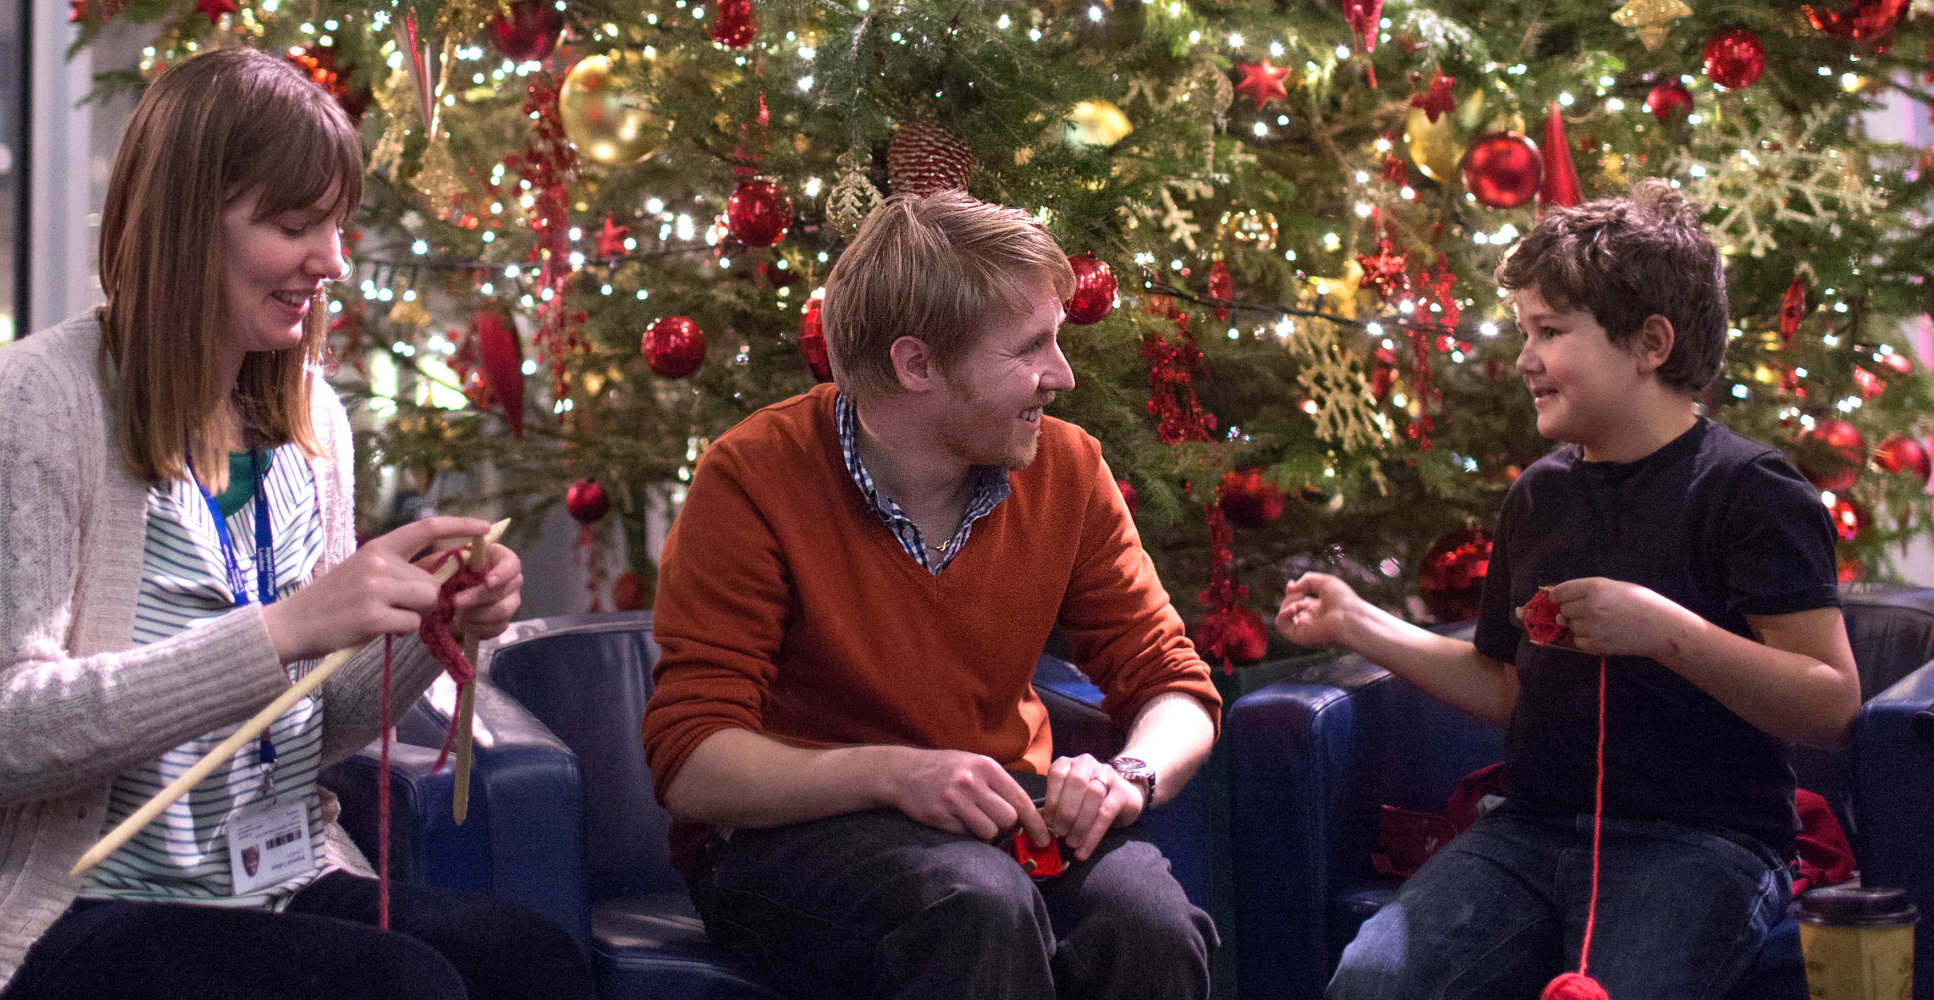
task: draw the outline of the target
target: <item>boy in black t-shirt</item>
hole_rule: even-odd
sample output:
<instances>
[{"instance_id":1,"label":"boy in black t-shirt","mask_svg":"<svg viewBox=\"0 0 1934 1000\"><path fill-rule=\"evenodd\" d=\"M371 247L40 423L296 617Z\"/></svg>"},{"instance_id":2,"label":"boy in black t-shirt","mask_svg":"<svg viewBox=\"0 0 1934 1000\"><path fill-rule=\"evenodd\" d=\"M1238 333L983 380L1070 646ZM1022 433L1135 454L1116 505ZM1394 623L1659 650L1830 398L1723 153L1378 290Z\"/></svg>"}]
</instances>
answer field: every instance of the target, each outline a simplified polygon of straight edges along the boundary
<instances>
[{"instance_id":1,"label":"boy in black t-shirt","mask_svg":"<svg viewBox=\"0 0 1934 1000\"><path fill-rule=\"evenodd\" d=\"M1794 786L1781 741L1830 746L1841 740L1858 706L1858 681L1837 601L1832 529L1819 495L1776 453L1696 414L1692 397L1721 370L1728 314L1723 267L1693 208L1661 181L1643 181L1627 196L1549 212L1498 268L1524 339L1516 366L1532 396L1540 434L1568 444L1529 467L1506 496L1472 643L1432 634L1366 603L1338 578L1310 573L1288 584L1277 628L1303 646L1344 645L1453 705L1507 727L1506 800L1428 861L1346 948L1328 997L1533 997L1552 976L1577 965L1589 902L1600 658L1607 668L1603 846L1589 972L1618 1000L1724 997L1788 902ZM1534 644L1514 614L1546 587L1571 648Z\"/></svg>"}]
</instances>

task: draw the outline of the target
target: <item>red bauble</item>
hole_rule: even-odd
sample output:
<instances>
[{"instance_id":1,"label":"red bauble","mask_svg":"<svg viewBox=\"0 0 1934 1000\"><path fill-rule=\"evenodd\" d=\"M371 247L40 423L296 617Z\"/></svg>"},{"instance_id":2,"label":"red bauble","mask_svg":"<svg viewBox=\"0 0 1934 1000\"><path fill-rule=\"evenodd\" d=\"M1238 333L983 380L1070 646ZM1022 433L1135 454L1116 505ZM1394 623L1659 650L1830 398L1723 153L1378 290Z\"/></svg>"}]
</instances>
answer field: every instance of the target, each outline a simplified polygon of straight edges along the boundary
<instances>
[{"instance_id":1,"label":"red bauble","mask_svg":"<svg viewBox=\"0 0 1934 1000\"><path fill-rule=\"evenodd\" d=\"M592 524L604 517L609 512L610 502L602 486L595 479L587 478L578 481L567 489L566 502L567 511L576 520L584 524Z\"/></svg>"},{"instance_id":2,"label":"red bauble","mask_svg":"<svg viewBox=\"0 0 1934 1000\"><path fill-rule=\"evenodd\" d=\"M1256 467L1226 472L1220 483L1219 502L1224 514L1231 523L1249 527L1260 527L1272 523L1282 515L1285 501L1283 492Z\"/></svg>"},{"instance_id":3,"label":"red bauble","mask_svg":"<svg viewBox=\"0 0 1934 1000\"><path fill-rule=\"evenodd\" d=\"M1132 483L1125 479L1118 479L1116 482L1132 520L1137 513L1139 508L1139 495Z\"/></svg>"},{"instance_id":4,"label":"red bauble","mask_svg":"<svg viewBox=\"0 0 1934 1000\"><path fill-rule=\"evenodd\" d=\"M1562 974L1550 981L1541 993L1540 1000L1609 1000L1607 992L1599 982L1584 973L1569 972Z\"/></svg>"},{"instance_id":5,"label":"red bauble","mask_svg":"<svg viewBox=\"0 0 1934 1000\"><path fill-rule=\"evenodd\" d=\"M524 389L521 344L509 311L499 307L489 307L477 313L472 322L472 336L476 344L484 381L492 398L503 407L505 419L515 438L522 438Z\"/></svg>"},{"instance_id":6,"label":"red bauble","mask_svg":"<svg viewBox=\"0 0 1934 1000\"><path fill-rule=\"evenodd\" d=\"M1934 461L1923 444L1912 437L1893 435L1883 440L1873 455L1874 463L1888 473L1909 473L1925 484L1934 472Z\"/></svg>"},{"instance_id":7,"label":"red bauble","mask_svg":"<svg viewBox=\"0 0 1934 1000\"><path fill-rule=\"evenodd\" d=\"M757 25L752 10L751 0L719 0L716 14L709 28L709 36L717 43L729 48L743 48L750 44L757 34Z\"/></svg>"},{"instance_id":8,"label":"red bauble","mask_svg":"<svg viewBox=\"0 0 1934 1000\"><path fill-rule=\"evenodd\" d=\"M777 244L787 233L793 219L793 204L783 187L767 179L757 178L740 182L729 196L726 205L727 228L734 237L750 246L763 247Z\"/></svg>"},{"instance_id":9,"label":"red bauble","mask_svg":"<svg viewBox=\"0 0 1934 1000\"><path fill-rule=\"evenodd\" d=\"M650 368L660 376L676 379L690 375L700 367L704 358L706 343L703 333L689 317L674 315L657 320L646 331L642 340L641 349Z\"/></svg>"},{"instance_id":10,"label":"red bauble","mask_svg":"<svg viewBox=\"0 0 1934 1000\"><path fill-rule=\"evenodd\" d=\"M945 127L930 122L907 122L899 127L889 144L887 154L889 188L893 193L924 196L943 190L965 190L975 162L972 153L960 139Z\"/></svg>"},{"instance_id":11,"label":"red bauble","mask_svg":"<svg viewBox=\"0 0 1934 1000\"><path fill-rule=\"evenodd\" d=\"M1656 85L1649 93L1644 102L1644 109L1662 122L1668 122L1677 117L1683 118L1689 111L1693 100L1688 89L1676 79Z\"/></svg>"},{"instance_id":12,"label":"red bauble","mask_svg":"<svg viewBox=\"0 0 1934 1000\"><path fill-rule=\"evenodd\" d=\"M1567 207L1579 205L1582 200L1580 184L1565 135L1560 105L1553 102L1547 119L1543 151L1543 177L1539 195L1540 206L1554 205Z\"/></svg>"},{"instance_id":13,"label":"red bauble","mask_svg":"<svg viewBox=\"0 0 1934 1000\"><path fill-rule=\"evenodd\" d=\"M1245 666L1260 661L1267 653L1267 628L1260 614L1250 607L1239 605L1210 612L1197 621L1191 637L1199 653L1208 661L1226 666Z\"/></svg>"},{"instance_id":14,"label":"red bauble","mask_svg":"<svg viewBox=\"0 0 1934 1000\"><path fill-rule=\"evenodd\" d=\"M1513 208L1524 204L1539 192L1542 180L1543 163L1538 146L1522 133L1504 131L1487 134L1471 146L1464 160L1462 175L1465 187L1481 203L1494 208Z\"/></svg>"},{"instance_id":15,"label":"red bauble","mask_svg":"<svg viewBox=\"0 0 1934 1000\"><path fill-rule=\"evenodd\" d=\"M1460 621L1476 617L1480 606L1481 593L1492 549L1492 539L1489 532L1481 528L1465 528L1450 532L1434 541L1423 557L1418 580L1419 594L1429 613L1439 622Z\"/></svg>"},{"instance_id":16,"label":"red bauble","mask_svg":"<svg viewBox=\"0 0 1934 1000\"><path fill-rule=\"evenodd\" d=\"M563 30L563 19L553 0L512 0L506 8L500 4L490 23L491 36L496 48L507 58L518 61L543 60L555 49Z\"/></svg>"},{"instance_id":17,"label":"red bauble","mask_svg":"<svg viewBox=\"0 0 1934 1000\"><path fill-rule=\"evenodd\" d=\"M1812 26L1829 36L1854 41L1867 41L1884 37L1893 30L1910 6L1909 0L1852 0L1846 10L1822 12L1803 4L1802 9Z\"/></svg>"},{"instance_id":18,"label":"red bauble","mask_svg":"<svg viewBox=\"0 0 1934 1000\"><path fill-rule=\"evenodd\" d=\"M1852 424L1840 419L1828 418L1819 421L1803 442L1798 466L1803 475L1821 489L1838 492L1852 486L1866 458L1867 447L1861 432Z\"/></svg>"},{"instance_id":19,"label":"red bauble","mask_svg":"<svg viewBox=\"0 0 1934 1000\"><path fill-rule=\"evenodd\" d=\"M1118 283L1108 264L1093 253L1084 253L1068 258L1076 279L1074 295L1065 304L1066 321L1080 326L1097 322L1109 315L1118 291Z\"/></svg>"},{"instance_id":20,"label":"red bauble","mask_svg":"<svg viewBox=\"0 0 1934 1000\"><path fill-rule=\"evenodd\" d=\"M802 360L818 382L830 381L832 376L821 314L823 298L816 297L809 299L803 315L800 329L799 348Z\"/></svg>"},{"instance_id":21,"label":"red bauble","mask_svg":"<svg viewBox=\"0 0 1934 1000\"><path fill-rule=\"evenodd\" d=\"M1849 498L1837 497L1834 503L1829 506L1828 511L1836 533L1840 540L1848 542L1855 542L1871 522L1871 516L1864 506Z\"/></svg>"},{"instance_id":22,"label":"red bauble","mask_svg":"<svg viewBox=\"0 0 1934 1000\"><path fill-rule=\"evenodd\" d=\"M612 583L612 603L615 610L622 611L644 610L647 606L645 588L642 580L636 572L626 571L618 576Z\"/></svg>"},{"instance_id":23,"label":"red bauble","mask_svg":"<svg viewBox=\"0 0 1934 1000\"><path fill-rule=\"evenodd\" d=\"M1713 82L1730 89L1739 89L1750 85L1760 77L1765 67L1765 50L1762 42L1752 31L1743 27L1732 27L1716 33L1706 42L1703 52L1704 71Z\"/></svg>"}]
</instances>

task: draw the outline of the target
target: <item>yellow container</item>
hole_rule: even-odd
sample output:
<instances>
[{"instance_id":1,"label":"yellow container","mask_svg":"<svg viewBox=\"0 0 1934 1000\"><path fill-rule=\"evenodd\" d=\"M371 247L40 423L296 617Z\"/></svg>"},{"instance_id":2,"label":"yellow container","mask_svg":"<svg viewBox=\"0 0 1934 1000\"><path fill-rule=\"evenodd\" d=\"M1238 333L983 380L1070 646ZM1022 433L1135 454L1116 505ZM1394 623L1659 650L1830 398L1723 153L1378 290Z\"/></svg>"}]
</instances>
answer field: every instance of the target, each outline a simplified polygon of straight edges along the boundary
<instances>
[{"instance_id":1,"label":"yellow container","mask_svg":"<svg viewBox=\"0 0 1934 1000\"><path fill-rule=\"evenodd\" d=\"M1809 996L1818 1000L1913 1000L1914 928L1918 914L1902 890L1865 887L1833 887L1804 893L1793 908L1799 925Z\"/></svg>"}]
</instances>

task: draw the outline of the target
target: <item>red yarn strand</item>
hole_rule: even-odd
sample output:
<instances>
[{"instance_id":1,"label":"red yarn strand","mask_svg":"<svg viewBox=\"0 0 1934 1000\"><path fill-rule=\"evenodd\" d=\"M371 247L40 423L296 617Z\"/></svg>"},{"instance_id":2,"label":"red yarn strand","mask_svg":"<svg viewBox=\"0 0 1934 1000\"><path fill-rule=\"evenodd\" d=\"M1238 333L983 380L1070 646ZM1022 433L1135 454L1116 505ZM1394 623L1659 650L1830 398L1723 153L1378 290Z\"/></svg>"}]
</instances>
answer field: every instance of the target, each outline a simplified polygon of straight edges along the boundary
<instances>
[{"instance_id":1,"label":"red yarn strand","mask_svg":"<svg viewBox=\"0 0 1934 1000\"><path fill-rule=\"evenodd\" d=\"M392 639L386 634L381 696L381 732L380 767L377 786L378 808L378 922L380 930L388 930L390 926L390 841L391 811L389 777L389 766L391 735L391 707Z\"/></svg>"},{"instance_id":2,"label":"red yarn strand","mask_svg":"<svg viewBox=\"0 0 1934 1000\"><path fill-rule=\"evenodd\" d=\"M1581 945L1579 975L1587 975L1589 952L1595 921L1597 903L1599 894L1602 824L1604 809L1605 746L1606 738L1607 667L1605 658L1601 657L1599 672L1595 790L1592 851L1591 888L1587 917Z\"/></svg>"},{"instance_id":3,"label":"red yarn strand","mask_svg":"<svg viewBox=\"0 0 1934 1000\"><path fill-rule=\"evenodd\" d=\"M378 810L378 922L381 929L388 930L390 925L390 841L391 811L389 778L390 748L392 732L391 701L393 654L393 636L385 635L381 698L380 771L377 788ZM432 655L456 681L461 692L463 686L474 682L477 673L449 628L454 615L453 599L457 592L483 582L483 574L460 567L440 588L436 609L422 617L418 635ZM459 719L453 714L442 748L432 770L441 769L453 744ZM427 566L433 571L445 560L461 556L462 549L451 549Z\"/></svg>"}]
</instances>

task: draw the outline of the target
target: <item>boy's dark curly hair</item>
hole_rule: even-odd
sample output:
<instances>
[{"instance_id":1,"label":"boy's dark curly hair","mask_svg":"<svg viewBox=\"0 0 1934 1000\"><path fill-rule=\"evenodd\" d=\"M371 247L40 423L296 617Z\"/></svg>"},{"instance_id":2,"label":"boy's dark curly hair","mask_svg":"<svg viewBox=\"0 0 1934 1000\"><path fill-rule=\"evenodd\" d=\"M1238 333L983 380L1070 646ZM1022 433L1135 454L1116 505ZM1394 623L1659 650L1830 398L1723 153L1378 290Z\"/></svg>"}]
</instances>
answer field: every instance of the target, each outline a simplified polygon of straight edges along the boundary
<instances>
[{"instance_id":1,"label":"boy's dark curly hair","mask_svg":"<svg viewBox=\"0 0 1934 1000\"><path fill-rule=\"evenodd\" d=\"M1720 254L1702 227L1699 208L1661 179L1640 180L1628 195L1591 201L1577 207L1550 209L1527 236L1509 251L1494 275L1499 286L1508 290L1534 288L1553 308L1589 310L1614 344L1629 344L1649 315L1661 315L1670 322L1676 335L1670 354L1657 373L1667 385L1691 391L1702 389L1721 371L1727 342L1728 302L1724 269Z\"/></svg>"}]
</instances>

